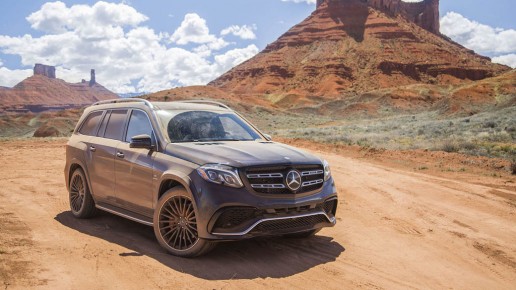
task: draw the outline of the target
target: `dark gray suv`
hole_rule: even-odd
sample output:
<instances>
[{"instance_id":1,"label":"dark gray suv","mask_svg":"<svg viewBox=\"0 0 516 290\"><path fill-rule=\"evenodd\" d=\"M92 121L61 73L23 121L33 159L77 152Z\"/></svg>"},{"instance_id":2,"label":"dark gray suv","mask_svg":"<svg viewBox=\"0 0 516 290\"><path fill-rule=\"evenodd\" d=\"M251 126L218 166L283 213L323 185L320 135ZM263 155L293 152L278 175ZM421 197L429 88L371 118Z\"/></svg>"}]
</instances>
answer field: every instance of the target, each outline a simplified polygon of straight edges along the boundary
<instances>
[{"instance_id":1,"label":"dark gray suv","mask_svg":"<svg viewBox=\"0 0 516 290\"><path fill-rule=\"evenodd\" d=\"M121 99L97 103L86 109L67 145L65 175L69 196L71 211L77 218L92 218L97 208L153 227L158 242L172 254L185 257L198 256L210 250L217 241L245 239L258 236L281 235L293 237L309 237L324 227L332 226L336 223L337 194L328 163L312 155L289 146L271 141L269 136L262 133L239 114L221 103L206 101L151 102L141 99Z\"/></svg>"}]
</instances>

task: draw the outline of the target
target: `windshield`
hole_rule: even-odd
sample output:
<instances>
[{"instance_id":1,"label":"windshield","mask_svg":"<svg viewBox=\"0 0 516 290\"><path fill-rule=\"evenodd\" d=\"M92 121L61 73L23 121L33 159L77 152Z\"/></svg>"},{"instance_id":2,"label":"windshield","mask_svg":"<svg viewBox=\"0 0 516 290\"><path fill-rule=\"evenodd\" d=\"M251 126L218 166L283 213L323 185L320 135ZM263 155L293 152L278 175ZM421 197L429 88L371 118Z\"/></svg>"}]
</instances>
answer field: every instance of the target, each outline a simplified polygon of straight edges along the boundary
<instances>
[{"instance_id":1,"label":"windshield","mask_svg":"<svg viewBox=\"0 0 516 290\"><path fill-rule=\"evenodd\" d=\"M248 124L234 113L210 111L190 111L168 110L162 110L157 113L163 125L166 134L171 142L175 143L182 142L228 141L248 141L261 139L261 136Z\"/></svg>"}]
</instances>

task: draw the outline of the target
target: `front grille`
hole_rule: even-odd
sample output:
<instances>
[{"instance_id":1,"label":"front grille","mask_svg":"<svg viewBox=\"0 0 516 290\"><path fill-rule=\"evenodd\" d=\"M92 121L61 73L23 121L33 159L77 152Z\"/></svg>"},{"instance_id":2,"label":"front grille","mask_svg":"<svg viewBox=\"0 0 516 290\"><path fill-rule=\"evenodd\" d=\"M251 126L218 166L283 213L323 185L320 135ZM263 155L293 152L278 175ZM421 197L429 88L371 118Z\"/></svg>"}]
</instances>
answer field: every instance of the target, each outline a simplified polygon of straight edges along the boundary
<instances>
[{"instance_id":1,"label":"front grille","mask_svg":"<svg viewBox=\"0 0 516 290\"><path fill-rule=\"evenodd\" d=\"M249 207L235 207L233 208L228 208L223 211L218 218L214 226L216 228L231 228L242 224L259 216L263 214L263 212L255 208Z\"/></svg>"},{"instance_id":2,"label":"front grille","mask_svg":"<svg viewBox=\"0 0 516 290\"><path fill-rule=\"evenodd\" d=\"M287 219L273 220L265 221L257 225L251 232L257 232L261 233L266 232L277 232L295 230L311 229L316 225L320 223L324 223L328 222L325 216L321 215L315 215L311 216L302 217Z\"/></svg>"},{"instance_id":3,"label":"front grille","mask_svg":"<svg viewBox=\"0 0 516 290\"><path fill-rule=\"evenodd\" d=\"M245 172L246 177L254 191L259 193L274 194L298 194L317 190L323 187L324 179L324 171L322 165L298 165L294 166L284 166L262 167L258 167L248 168ZM287 174L293 170L298 171L301 176L301 187L295 192L288 188L285 181Z\"/></svg>"}]
</instances>

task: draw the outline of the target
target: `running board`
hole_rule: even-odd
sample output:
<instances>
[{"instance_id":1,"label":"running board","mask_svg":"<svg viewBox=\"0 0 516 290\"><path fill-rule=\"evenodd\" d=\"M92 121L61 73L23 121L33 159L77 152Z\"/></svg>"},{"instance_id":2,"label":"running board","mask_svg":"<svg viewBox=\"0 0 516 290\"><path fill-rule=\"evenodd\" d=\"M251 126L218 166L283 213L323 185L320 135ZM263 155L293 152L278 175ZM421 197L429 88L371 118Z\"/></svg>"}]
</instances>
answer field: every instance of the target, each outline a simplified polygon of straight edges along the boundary
<instances>
[{"instance_id":1,"label":"running board","mask_svg":"<svg viewBox=\"0 0 516 290\"><path fill-rule=\"evenodd\" d=\"M122 209L112 206L104 204L100 205L96 204L96 208L100 209L100 210L108 212L133 221L149 226L153 226L153 224L152 219L150 219L141 215L130 212L126 210Z\"/></svg>"}]
</instances>

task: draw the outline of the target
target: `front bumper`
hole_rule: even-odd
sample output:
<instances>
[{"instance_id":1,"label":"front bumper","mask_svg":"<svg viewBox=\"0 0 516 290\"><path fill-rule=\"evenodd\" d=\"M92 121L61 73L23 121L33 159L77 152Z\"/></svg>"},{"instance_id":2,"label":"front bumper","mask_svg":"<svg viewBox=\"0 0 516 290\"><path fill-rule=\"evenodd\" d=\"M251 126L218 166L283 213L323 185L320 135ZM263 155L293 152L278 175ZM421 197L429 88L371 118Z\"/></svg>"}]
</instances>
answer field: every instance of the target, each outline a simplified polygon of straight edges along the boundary
<instances>
[{"instance_id":1,"label":"front bumper","mask_svg":"<svg viewBox=\"0 0 516 290\"><path fill-rule=\"evenodd\" d=\"M206 182L195 173L190 176L191 182L191 190L197 206L197 220L199 237L211 240L238 240L261 236L280 235L306 231L334 226L336 222L335 213L338 202L335 186L332 178L325 182L322 188L317 191L299 195L292 194L284 195L270 195L259 194L247 187L237 189Z\"/></svg>"}]
</instances>

